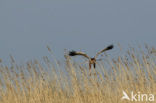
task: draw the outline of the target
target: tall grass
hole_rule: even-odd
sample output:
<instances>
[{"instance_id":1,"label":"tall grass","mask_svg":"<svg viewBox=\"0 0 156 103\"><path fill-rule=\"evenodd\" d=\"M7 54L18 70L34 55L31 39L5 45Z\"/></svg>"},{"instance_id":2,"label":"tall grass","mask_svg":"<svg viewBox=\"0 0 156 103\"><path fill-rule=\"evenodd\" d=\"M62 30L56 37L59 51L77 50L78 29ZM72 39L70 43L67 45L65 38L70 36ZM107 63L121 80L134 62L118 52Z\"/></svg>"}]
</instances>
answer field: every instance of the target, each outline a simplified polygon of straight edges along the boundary
<instances>
[{"instance_id":1,"label":"tall grass","mask_svg":"<svg viewBox=\"0 0 156 103\"><path fill-rule=\"evenodd\" d=\"M124 91L128 93L132 91L136 93L140 92L141 93L149 93L156 94L156 56L150 53L150 47L146 47L146 52L141 49L137 49L132 48L125 54L121 56L116 57L112 59L106 56L104 61L98 63L98 67L94 70L92 68L92 73L90 77L89 71L87 65L82 65L71 60L69 56L65 55L66 60L64 65L63 65L57 61L53 62L46 57L43 58L44 62L39 62L38 60L30 61L23 65L17 65L13 57L11 57L11 66L5 66L2 61L0 65L0 103L129 103L128 100L121 100L122 95L123 96L122 92Z\"/></svg>"}]
</instances>

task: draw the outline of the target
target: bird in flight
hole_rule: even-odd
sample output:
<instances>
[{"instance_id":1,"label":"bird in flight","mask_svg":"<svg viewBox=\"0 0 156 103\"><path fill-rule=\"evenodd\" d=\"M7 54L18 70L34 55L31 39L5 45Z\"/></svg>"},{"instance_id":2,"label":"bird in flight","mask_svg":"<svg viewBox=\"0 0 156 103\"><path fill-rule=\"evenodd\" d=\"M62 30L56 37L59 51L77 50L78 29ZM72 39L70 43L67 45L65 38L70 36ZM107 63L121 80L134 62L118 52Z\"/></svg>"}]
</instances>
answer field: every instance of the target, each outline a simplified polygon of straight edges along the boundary
<instances>
[{"instance_id":1,"label":"bird in flight","mask_svg":"<svg viewBox=\"0 0 156 103\"><path fill-rule=\"evenodd\" d=\"M109 45L109 46L99 52L92 58L90 57L86 54L82 52L71 51L69 52L69 56L82 56L88 59L89 61L89 70L91 71L92 64L95 70L96 67L96 64L97 58L100 54L108 50L114 49L113 48L114 46L113 45Z\"/></svg>"}]
</instances>

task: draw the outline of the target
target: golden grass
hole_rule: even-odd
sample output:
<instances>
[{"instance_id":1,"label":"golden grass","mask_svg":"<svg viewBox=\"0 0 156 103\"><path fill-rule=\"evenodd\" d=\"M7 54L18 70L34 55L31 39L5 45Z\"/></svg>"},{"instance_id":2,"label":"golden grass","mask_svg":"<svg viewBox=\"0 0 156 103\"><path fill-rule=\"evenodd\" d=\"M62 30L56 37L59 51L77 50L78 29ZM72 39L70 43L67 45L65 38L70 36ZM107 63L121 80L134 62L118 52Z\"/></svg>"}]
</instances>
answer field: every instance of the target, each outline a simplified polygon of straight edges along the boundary
<instances>
[{"instance_id":1,"label":"golden grass","mask_svg":"<svg viewBox=\"0 0 156 103\"><path fill-rule=\"evenodd\" d=\"M11 59L11 67L6 66L1 63L0 68L0 103L132 103L126 100L121 100L123 90L128 93L132 92L131 91L143 93L149 93L156 94L156 58L153 54L142 52L141 50L137 51L132 48L128 52L127 54L118 57L114 59L110 59L110 58L106 56L104 62L99 62L96 70L92 69L92 76L89 75L88 66L81 65L72 61L70 57L66 56L65 66L63 66L55 60L54 62L50 61L47 57L44 57L44 63L40 63L39 61L35 60L27 63L21 66L16 64L12 56ZM143 103L148 103L144 101Z\"/></svg>"}]
</instances>

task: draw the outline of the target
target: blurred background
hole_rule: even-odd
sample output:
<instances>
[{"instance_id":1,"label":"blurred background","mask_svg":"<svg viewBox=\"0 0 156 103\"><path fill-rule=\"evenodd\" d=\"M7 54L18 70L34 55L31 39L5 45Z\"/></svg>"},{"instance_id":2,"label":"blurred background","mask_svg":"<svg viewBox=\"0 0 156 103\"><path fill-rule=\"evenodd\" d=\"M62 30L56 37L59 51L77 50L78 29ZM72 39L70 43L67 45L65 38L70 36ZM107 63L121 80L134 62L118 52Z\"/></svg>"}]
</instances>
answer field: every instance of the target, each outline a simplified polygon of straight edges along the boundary
<instances>
[{"instance_id":1,"label":"blurred background","mask_svg":"<svg viewBox=\"0 0 156 103\"><path fill-rule=\"evenodd\" d=\"M56 58L62 60L64 57L64 49L71 50L83 51L88 53L88 55L92 56L98 51L111 44L115 44L115 49L111 51L110 55L121 55L119 48L116 48L119 43L125 50L129 44L133 46L139 45L143 45L146 43L151 46L155 46L156 42L156 0L92 0L34 0L1 0L0 3L0 58L3 59L3 62L8 62L10 53L16 60L22 62L36 58L39 59L43 56L48 56L49 54L48 49L45 47L48 45L50 46Z\"/></svg>"}]
</instances>

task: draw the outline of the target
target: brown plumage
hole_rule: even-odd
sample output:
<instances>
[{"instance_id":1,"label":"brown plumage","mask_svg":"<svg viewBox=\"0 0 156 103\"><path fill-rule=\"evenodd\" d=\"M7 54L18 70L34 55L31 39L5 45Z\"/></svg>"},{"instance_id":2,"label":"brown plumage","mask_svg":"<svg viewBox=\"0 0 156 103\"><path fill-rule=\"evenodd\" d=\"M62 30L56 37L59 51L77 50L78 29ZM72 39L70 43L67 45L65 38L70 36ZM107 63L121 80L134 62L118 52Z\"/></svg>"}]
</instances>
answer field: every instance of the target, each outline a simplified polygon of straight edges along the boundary
<instances>
[{"instance_id":1,"label":"brown plumage","mask_svg":"<svg viewBox=\"0 0 156 103\"><path fill-rule=\"evenodd\" d=\"M109 50L113 49L113 45L111 45L107 47L96 54L95 57L91 58L86 54L82 52L71 51L69 52L69 56L75 56L79 55L84 57L88 59L89 61L89 69L91 72L91 66L93 65L94 68L96 68L96 58L102 53L108 50Z\"/></svg>"}]
</instances>

